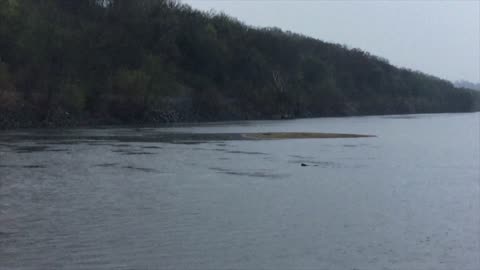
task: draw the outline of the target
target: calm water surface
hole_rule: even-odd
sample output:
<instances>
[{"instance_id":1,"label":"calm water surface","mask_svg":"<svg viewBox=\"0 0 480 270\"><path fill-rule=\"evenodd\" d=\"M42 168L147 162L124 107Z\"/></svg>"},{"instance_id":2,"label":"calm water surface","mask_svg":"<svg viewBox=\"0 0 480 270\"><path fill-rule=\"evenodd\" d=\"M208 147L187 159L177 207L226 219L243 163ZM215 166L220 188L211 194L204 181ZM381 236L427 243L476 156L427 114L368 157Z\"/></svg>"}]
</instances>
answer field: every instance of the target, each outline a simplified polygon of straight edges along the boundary
<instances>
[{"instance_id":1,"label":"calm water surface","mask_svg":"<svg viewBox=\"0 0 480 270\"><path fill-rule=\"evenodd\" d=\"M440 114L432 115L332 118L285 121L258 121L151 129L123 128L0 132L0 269L349 269L449 270L453 269L480 270L480 183L479 132L480 114ZM118 137L173 132L225 132L309 131L372 134L377 138L285 140L274 141L146 142L141 140L124 142ZM58 134L76 136L70 140L47 139ZM95 140L95 136L116 136L110 140ZM44 134L42 139L28 139L28 135ZM10 139L22 135L22 139Z\"/></svg>"}]
</instances>

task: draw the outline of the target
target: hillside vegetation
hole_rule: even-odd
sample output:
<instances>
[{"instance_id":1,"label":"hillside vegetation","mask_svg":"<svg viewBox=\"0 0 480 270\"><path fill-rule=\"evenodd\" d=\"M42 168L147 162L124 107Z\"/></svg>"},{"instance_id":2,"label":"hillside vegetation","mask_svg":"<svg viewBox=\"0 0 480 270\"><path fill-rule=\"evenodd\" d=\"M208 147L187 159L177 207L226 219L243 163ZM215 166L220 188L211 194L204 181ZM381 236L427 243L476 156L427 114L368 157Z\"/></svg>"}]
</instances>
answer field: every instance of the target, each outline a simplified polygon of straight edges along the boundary
<instances>
[{"instance_id":1,"label":"hillside vegetation","mask_svg":"<svg viewBox=\"0 0 480 270\"><path fill-rule=\"evenodd\" d=\"M256 28L248 26L224 14L200 12L178 2L163 0L0 0L0 127L36 126L51 125L57 126L99 123L153 123L187 121L250 119L379 114L443 112L463 112L475 110L480 93L465 89L456 89L450 82L418 72L394 67L385 60L358 49L351 49L275 28Z\"/></svg>"}]
</instances>

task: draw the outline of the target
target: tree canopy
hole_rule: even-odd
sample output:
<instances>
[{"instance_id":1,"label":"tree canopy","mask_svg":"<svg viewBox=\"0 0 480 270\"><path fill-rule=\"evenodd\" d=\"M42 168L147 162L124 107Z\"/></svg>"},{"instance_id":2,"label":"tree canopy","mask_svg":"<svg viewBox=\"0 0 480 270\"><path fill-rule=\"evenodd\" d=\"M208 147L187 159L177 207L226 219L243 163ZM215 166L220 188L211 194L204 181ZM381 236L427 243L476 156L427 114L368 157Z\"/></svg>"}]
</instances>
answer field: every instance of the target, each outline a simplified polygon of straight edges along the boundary
<instances>
[{"instance_id":1,"label":"tree canopy","mask_svg":"<svg viewBox=\"0 0 480 270\"><path fill-rule=\"evenodd\" d=\"M457 89L450 82L419 72L396 67L385 60L358 49L351 49L275 28L257 28L248 26L222 13L196 11L189 6L170 0L0 0L0 126L32 126L51 123L65 125L95 119L111 123L148 123L182 121L244 119L407 113L458 112L472 111L478 108L479 93L466 89Z\"/></svg>"}]
</instances>

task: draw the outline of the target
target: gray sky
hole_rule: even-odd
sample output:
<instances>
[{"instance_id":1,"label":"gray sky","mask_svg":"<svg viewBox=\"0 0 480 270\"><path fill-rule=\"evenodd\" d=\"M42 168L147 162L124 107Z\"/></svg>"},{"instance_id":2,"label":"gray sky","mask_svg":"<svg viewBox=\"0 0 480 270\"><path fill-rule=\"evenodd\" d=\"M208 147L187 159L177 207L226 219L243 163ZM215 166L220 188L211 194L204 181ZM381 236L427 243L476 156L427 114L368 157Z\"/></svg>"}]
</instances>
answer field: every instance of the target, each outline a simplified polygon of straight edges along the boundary
<instances>
[{"instance_id":1,"label":"gray sky","mask_svg":"<svg viewBox=\"0 0 480 270\"><path fill-rule=\"evenodd\" d=\"M463 79L480 83L480 0L424 1L405 1L401 0L381 1L368 1L364 0L350 1L293 0L182 0L197 9L222 11L250 25L257 26L276 26L283 29L304 34L323 40L363 49L373 54L389 59L392 64L421 71L453 81Z\"/></svg>"}]
</instances>

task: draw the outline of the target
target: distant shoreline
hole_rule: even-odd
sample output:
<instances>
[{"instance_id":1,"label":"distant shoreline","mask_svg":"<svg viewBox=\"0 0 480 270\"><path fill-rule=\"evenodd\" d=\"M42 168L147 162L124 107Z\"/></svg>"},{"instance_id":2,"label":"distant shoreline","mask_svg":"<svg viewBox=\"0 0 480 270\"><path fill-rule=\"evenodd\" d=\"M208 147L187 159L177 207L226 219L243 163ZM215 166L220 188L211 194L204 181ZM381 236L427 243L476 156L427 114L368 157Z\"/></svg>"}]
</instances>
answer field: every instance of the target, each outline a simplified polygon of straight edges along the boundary
<instances>
[{"instance_id":1,"label":"distant shoreline","mask_svg":"<svg viewBox=\"0 0 480 270\"><path fill-rule=\"evenodd\" d=\"M9 142L24 141L28 141L32 140L37 141L105 141L130 142L149 142L156 143L161 142L165 143L192 144L214 141L251 141L274 140L299 139L324 139L347 138L366 138L377 137L372 135L333 133L311 132L270 132L266 133L262 132L252 133L196 133L174 132L161 132L149 135L138 136L134 135L82 135L56 134L39 132L38 134L20 134L16 133L8 134L0 134L0 141Z\"/></svg>"},{"instance_id":2,"label":"distant shoreline","mask_svg":"<svg viewBox=\"0 0 480 270\"><path fill-rule=\"evenodd\" d=\"M284 119L272 118L244 119L240 118L226 119L187 119L175 121L122 121L117 119L99 118L73 118L57 119L57 121L38 121L27 120L29 116L25 115L20 119L16 117L10 117L0 114L0 131L34 129L51 129L86 128L106 128L129 127L147 128L196 125L215 125L221 123L252 121L283 121L303 119L326 118L337 118L360 117L376 116L385 117L404 118L406 117L411 118L417 115L432 114L456 114L475 113L479 111L474 111L470 112L441 112L427 113L391 114L371 114L349 115L316 116L308 117L301 117Z\"/></svg>"}]
</instances>

